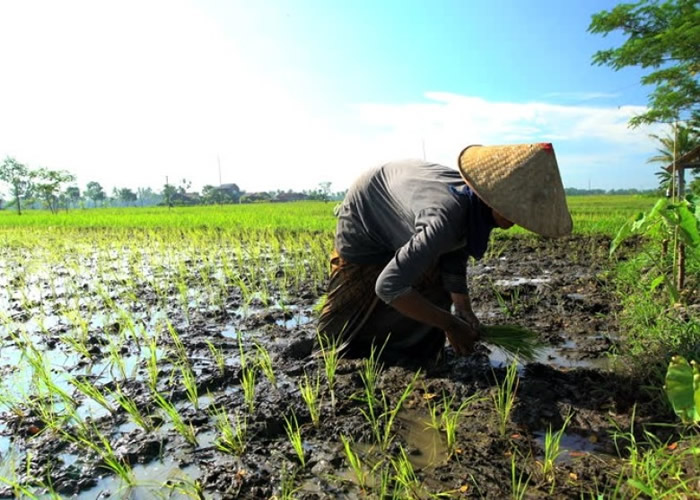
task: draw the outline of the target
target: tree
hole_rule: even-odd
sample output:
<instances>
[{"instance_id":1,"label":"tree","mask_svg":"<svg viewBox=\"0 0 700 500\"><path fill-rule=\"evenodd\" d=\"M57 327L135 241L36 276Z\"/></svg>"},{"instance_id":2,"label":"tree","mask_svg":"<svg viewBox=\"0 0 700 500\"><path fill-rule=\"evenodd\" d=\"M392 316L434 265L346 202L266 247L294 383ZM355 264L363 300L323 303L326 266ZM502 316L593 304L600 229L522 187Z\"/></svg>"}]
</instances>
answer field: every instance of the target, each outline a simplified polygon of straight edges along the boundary
<instances>
[{"instance_id":1,"label":"tree","mask_svg":"<svg viewBox=\"0 0 700 500\"><path fill-rule=\"evenodd\" d=\"M18 214L21 214L21 205L20 201L22 197L26 196L31 192L32 186L32 174L25 165L18 162L13 158L8 156L0 166L0 180L10 185L11 194L14 198Z\"/></svg>"},{"instance_id":2,"label":"tree","mask_svg":"<svg viewBox=\"0 0 700 500\"><path fill-rule=\"evenodd\" d=\"M331 189L331 185L332 183L328 181L324 181L326 182L320 182L319 185L320 192L321 196L321 198L324 202L328 202L330 198Z\"/></svg>"},{"instance_id":3,"label":"tree","mask_svg":"<svg viewBox=\"0 0 700 500\"><path fill-rule=\"evenodd\" d=\"M92 200L95 207L97 206L97 201L101 202L105 200L106 195L102 186L98 182L92 181L87 183L85 193L86 197Z\"/></svg>"},{"instance_id":4,"label":"tree","mask_svg":"<svg viewBox=\"0 0 700 500\"><path fill-rule=\"evenodd\" d=\"M670 194L672 174L663 168L669 165L674 161L674 152L675 150L675 159L689 152L700 145L700 136L697 131L689 127L679 125L676 129L676 133L672 130L664 136L652 134L651 137L659 142L659 146L657 149L658 154L648 159L647 163L657 163L661 164L661 169L655 174L659 179L660 187Z\"/></svg>"},{"instance_id":5,"label":"tree","mask_svg":"<svg viewBox=\"0 0 700 500\"><path fill-rule=\"evenodd\" d=\"M222 192L212 185L204 185L202 188L202 199L203 203L208 205L215 204L223 203Z\"/></svg>"},{"instance_id":6,"label":"tree","mask_svg":"<svg viewBox=\"0 0 700 500\"><path fill-rule=\"evenodd\" d=\"M596 52L593 57L593 64L610 66L616 71L625 67L636 66L653 69L641 79L642 84L656 86L649 96L649 111L630 119L630 125L634 126L656 122L670 122L681 119L699 120L700 85L697 78L700 68L700 11L696 0L667 0L661 4L656 0L644 0L633 4L627 3L618 5L610 11L602 11L594 15L587 31L604 35L620 29L628 38L620 47Z\"/></svg>"},{"instance_id":7,"label":"tree","mask_svg":"<svg viewBox=\"0 0 700 500\"><path fill-rule=\"evenodd\" d=\"M124 203L128 205L136 201L137 199L137 195L131 189L127 188L122 188L118 190L118 199Z\"/></svg>"},{"instance_id":8,"label":"tree","mask_svg":"<svg viewBox=\"0 0 700 500\"><path fill-rule=\"evenodd\" d=\"M177 193L177 189L172 185L166 183L163 188L161 194L164 200L166 206L171 207L173 206L173 196Z\"/></svg>"},{"instance_id":9,"label":"tree","mask_svg":"<svg viewBox=\"0 0 700 500\"><path fill-rule=\"evenodd\" d=\"M41 168L36 173L37 180L35 184L35 188L45 207L49 209L53 213L58 212L59 196L62 190L62 185L65 183L75 181L75 176L67 171L63 170L58 171L45 168Z\"/></svg>"},{"instance_id":10,"label":"tree","mask_svg":"<svg viewBox=\"0 0 700 500\"><path fill-rule=\"evenodd\" d=\"M153 191L151 187L147 187L143 188L139 187L137 190L137 198L141 206L144 206L145 203L153 204L157 195Z\"/></svg>"},{"instance_id":11,"label":"tree","mask_svg":"<svg viewBox=\"0 0 700 500\"><path fill-rule=\"evenodd\" d=\"M81 195L80 190L77 186L70 186L66 188L64 195L67 201L75 206L79 203L81 199Z\"/></svg>"},{"instance_id":12,"label":"tree","mask_svg":"<svg viewBox=\"0 0 700 500\"><path fill-rule=\"evenodd\" d=\"M191 181L186 180L188 179L183 178L181 181L180 185L177 189L177 191L181 194L185 194L190 188L192 184Z\"/></svg>"}]
</instances>

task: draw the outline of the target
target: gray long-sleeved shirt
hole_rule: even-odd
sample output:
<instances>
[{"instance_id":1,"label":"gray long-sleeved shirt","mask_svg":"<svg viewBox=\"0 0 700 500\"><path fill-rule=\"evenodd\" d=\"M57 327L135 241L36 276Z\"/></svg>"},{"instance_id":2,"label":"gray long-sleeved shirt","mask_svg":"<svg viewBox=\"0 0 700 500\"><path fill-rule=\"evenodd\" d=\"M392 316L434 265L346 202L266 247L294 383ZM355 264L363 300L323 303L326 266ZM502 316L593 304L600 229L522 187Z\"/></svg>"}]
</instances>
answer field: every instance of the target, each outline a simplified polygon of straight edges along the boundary
<instances>
[{"instance_id":1,"label":"gray long-sleeved shirt","mask_svg":"<svg viewBox=\"0 0 700 500\"><path fill-rule=\"evenodd\" d=\"M377 280L375 289L378 296L387 303L410 291L426 272L438 263L445 289L450 292L467 293L466 265L469 254L479 259L485 250L490 232L494 225L490 209L469 190L458 171L439 165L416 160L406 160L386 164L365 173L350 188L339 210L335 246L341 256L350 262L363 263L387 263Z\"/></svg>"}]
</instances>

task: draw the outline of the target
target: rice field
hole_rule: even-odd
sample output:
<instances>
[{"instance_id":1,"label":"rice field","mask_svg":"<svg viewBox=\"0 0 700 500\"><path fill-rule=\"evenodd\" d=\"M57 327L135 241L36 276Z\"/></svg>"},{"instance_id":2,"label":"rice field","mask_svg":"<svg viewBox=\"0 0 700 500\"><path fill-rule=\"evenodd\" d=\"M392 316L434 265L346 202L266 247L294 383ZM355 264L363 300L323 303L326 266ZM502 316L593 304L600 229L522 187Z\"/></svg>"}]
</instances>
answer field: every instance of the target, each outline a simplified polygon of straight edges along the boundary
<instances>
[{"instance_id":1,"label":"rice field","mask_svg":"<svg viewBox=\"0 0 700 500\"><path fill-rule=\"evenodd\" d=\"M554 244L513 231L497 237L487 258L470 270L476 311L484 322L520 324L540 334L548 346L542 356L526 367L484 347L468 360L448 354L442 367L393 365L377 359L338 359L335 345L317 335L314 324L325 290L335 222L332 203L315 202L180 208L89 209L56 214L0 212L0 497L143 498L384 498L574 496L604 495L617 489L621 496L637 491L622 480L627 469L625 453L615 451L636 419L625 381L607 370L607 355L617 343L614 298L601 288L610 238L629 215L649 208L655 200L641 197L570 197L576 235ZM611 438L610 421L619 426L617 439ZM576 396L561 389L574 385Z\"/></svg>"}]
</instances>

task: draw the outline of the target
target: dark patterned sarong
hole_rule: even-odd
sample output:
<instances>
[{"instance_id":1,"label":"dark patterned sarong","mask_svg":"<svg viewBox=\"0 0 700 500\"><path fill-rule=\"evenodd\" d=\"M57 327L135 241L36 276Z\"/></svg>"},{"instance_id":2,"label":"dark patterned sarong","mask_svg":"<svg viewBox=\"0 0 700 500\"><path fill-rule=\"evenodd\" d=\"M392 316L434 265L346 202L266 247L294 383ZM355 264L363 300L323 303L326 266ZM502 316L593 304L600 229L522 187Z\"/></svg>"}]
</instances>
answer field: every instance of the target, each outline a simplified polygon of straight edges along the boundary
<instances>
[{"instance_id":1,"label":"dark patterned sarong","mask_svg":"<svg viewBox=\"0 0 700 500\"><path fill-rule=\"evenodd\" d=\"M379 349L386 343L383 351L391 356L404 356L419 360L429 360L435 358L445 344L445 335L443 331L408 318L379 299L375 292L375 283L385 265L351 263L345 260L334 250L331 255L331 271L328 295L319 320L319 331L340 341L344 353L351 356L366 356L373 344ZM439 270L436 266L425 275L419 284L413 287L421 294L436 305L448 310L452 302L449 294L442 286Z\"/></svg>"}]
</instances>

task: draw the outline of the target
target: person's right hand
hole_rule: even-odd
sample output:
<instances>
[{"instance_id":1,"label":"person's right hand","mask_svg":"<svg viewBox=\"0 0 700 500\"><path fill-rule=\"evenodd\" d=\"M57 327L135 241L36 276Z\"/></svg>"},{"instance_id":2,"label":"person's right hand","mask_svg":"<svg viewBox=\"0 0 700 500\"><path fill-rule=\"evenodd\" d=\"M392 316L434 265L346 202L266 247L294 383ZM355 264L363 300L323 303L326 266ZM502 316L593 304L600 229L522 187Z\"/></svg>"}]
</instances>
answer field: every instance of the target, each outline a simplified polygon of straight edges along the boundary
<instances>
[{"instance_id":1,"label":"person's right hand","mask_svg":"<svg viewBox=\"0 0 700 500\"><path fill-rule=\"evenodd\" d=\"M453 316L453 320L450 322L450 326L445 331L448 340L458 355L465 356L473 352L474 348L474 344L479 338L479 324L477 319L476 323L468 322L461 318Z\"/></svg>"}]
</instances>

